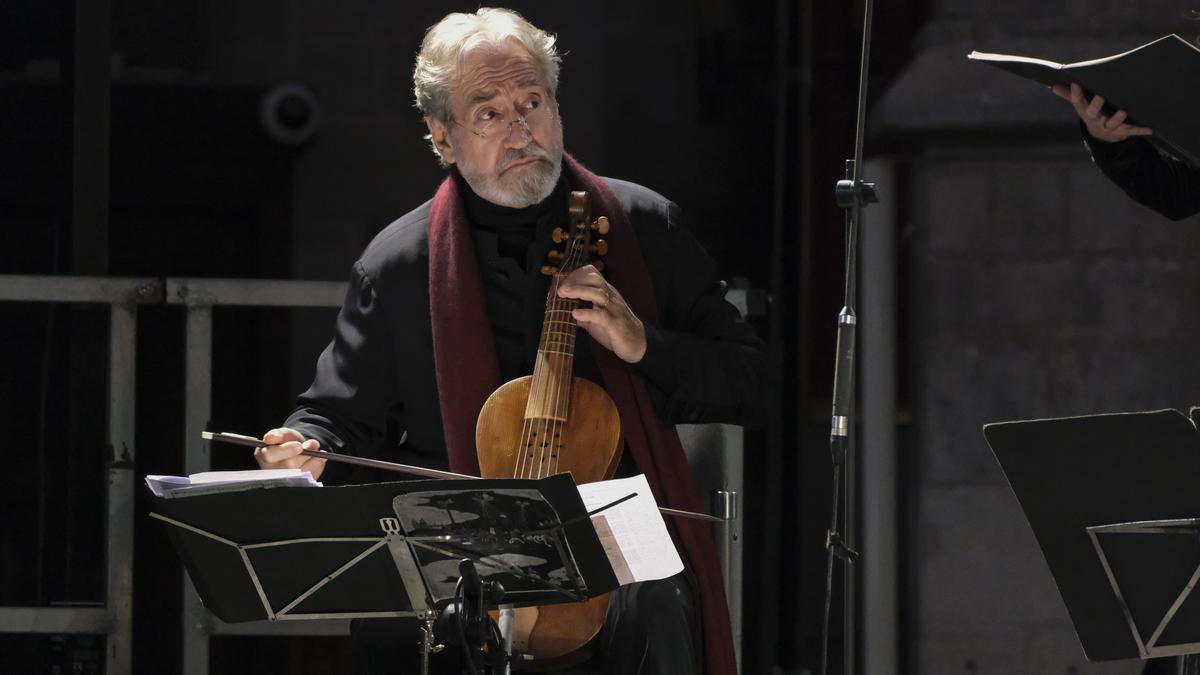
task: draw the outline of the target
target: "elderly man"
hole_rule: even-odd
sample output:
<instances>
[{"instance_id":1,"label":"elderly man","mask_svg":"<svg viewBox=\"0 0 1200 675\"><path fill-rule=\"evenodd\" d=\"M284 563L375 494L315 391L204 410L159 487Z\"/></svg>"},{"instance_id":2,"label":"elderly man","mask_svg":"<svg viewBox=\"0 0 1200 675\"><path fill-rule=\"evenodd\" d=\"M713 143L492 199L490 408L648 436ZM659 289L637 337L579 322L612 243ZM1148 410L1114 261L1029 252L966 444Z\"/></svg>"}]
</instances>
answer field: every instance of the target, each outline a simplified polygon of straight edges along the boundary
<instances>
[{"instance_id":1,"label":"elderly man","mask_svg":"<svg viewBox=\"0 0 1200 675\"><path fill-rule=\"evenodd\" d=\"M607 278L590 265L573 272L559 288L560 296L585 301L573 316L590 338L576 343L575 375L600 383L617 402L626 447L617 474L645 473L660 504L701 509L673 423L706 421L759 422L763 412L763 345L723 297L724 287L707 255L681 226L678 206L644 187L595 176L563 152L563 129L556 96L559 66L554 38L509 10L481 9L474 14L451 14L427 31L414 70L415 102L424 115L433 149L450 174L432 199L384 229L357 260L333 341L319 359L315 380L283 427L268 432L256 456L263 468L298 467L335 482L339 468L299 454L302 448L377 455L397 461L475 473L474 420L487 396L503 382L531 372L549 283L540 272L554 228L566 225L568 191L587 190L595 213L611 220ZM688 567L685 573L663 581L629 585L614 592L593 658L578 673L734 673L729 624L710 532L695 520L670 523ZM397 672L395 659L412 658L414 640L397 636L400 622L363 622L355 626L356 651L363 670Z\"/></svg>"}]
</instances>

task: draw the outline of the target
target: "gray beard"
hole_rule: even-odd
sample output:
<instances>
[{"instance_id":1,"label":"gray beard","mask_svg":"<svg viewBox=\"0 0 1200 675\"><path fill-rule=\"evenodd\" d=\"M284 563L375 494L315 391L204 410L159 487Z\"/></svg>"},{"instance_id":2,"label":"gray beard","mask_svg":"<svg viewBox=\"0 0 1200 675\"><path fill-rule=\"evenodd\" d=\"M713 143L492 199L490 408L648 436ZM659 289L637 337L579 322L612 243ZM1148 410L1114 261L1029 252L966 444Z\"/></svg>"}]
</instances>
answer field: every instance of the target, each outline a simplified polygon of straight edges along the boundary
<instances>
[{"instance_id":1,"label":"gray beard","mask_svg":"<svg viewBox=\"0 0 1200 675\"><path fill-rule=\"evenodd\" d=\"M550 148L546 151L529 144L520 150L512 149L506 155L501 166L506 166L512 162L525 157L534 156L545 160L530 164L514 173L498 178L482 174L460 164L458 168L464 179L477 195L494 204L512 208L522 208L542 202L552 193L561 175L563 150L561 127Z\"/></svg>"}]
</instances>

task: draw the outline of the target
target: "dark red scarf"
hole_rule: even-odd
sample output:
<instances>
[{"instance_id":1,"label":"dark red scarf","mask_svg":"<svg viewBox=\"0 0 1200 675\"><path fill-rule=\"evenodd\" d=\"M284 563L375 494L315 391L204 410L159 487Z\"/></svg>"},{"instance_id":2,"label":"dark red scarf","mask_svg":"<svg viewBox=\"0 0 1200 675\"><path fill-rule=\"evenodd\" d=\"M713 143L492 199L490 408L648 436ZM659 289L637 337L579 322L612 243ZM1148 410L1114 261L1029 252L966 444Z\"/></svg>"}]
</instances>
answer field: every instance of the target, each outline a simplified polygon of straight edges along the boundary
<instances>
[{"instance_id":1,"label":"dark red scarf","mask_svg":"<svg viewBox=\"0 0 1200 675\"><path fill-rule=\"evenodd\" d=\"M479 475L475 441L476 419L487 397L502 384L473 243L456 181L449 176L441 185L431 205L429 225L429 283L435 367L444 432L451 471ZM660 505L692 511L703 511L686 457L674 426L659 420L642 377L611 352L592 341L592 349L606 389L618 408L625 441ZM568 155L563 160L566 180L571 190L586 190L591 198L593 218L604 214L610 221L605 273L638 317L654 325L659 320L652 283L633 228L607 185ZM705 670L708 675L733 675L736 671L727 606L710 524L695 520L668 517L667 522L696 581L702 604L705 651Z\"/></svg>"}]
</instances>

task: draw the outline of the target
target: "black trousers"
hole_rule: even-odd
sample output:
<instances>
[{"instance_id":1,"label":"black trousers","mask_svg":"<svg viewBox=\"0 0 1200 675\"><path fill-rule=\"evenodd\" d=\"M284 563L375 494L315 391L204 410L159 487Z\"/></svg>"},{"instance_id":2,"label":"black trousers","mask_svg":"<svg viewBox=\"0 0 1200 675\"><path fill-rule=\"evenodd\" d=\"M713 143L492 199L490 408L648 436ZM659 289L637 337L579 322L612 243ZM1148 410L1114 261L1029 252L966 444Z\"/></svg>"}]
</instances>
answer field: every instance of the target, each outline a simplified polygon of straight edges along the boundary
<instances>
[{"instance_id":1,"label":"black trousers","mask_svg":"<svg viewBox=\"0 0 1200 675\"><path fill-rule=\"evenodd\" d=\"M599 637L598 655L582 665L558 672L574 675L700 675L702 647L699 619L699 607L691 580L686 572L667 579L631 584L612 592L604 626ZM412 675L421 672L418 647L420 623L407 619L353 621L352 630L356 671L360 675ZM439 675L458 675L464 672L461 651L448 646L445 651L432 657L430 671Z\"/></svg>"}]
</instances>

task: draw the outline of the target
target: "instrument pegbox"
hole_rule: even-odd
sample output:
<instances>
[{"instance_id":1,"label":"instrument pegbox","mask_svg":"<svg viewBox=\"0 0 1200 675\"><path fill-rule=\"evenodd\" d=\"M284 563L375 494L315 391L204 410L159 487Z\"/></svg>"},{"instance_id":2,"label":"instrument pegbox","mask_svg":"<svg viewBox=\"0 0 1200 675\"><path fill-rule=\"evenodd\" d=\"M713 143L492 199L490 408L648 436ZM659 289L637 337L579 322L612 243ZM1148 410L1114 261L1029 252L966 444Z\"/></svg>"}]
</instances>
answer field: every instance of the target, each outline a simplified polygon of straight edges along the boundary
<instances>
[{"instance_id":1,"label":"instrument pegbox","mask_svg":"<svg viewBox=\"0 0 1200 675\"><path fill-rule=\"evenodd\" d=\"M596 258L607 255L608 251L608 245L606 241L598 237L589 240L588 251L590 255L592 264L599 270L603 271L604 263ZM610 226L608 219L604 216L601 216L588 225L591 232L600 235L605 235L609 232Z\"/></svg>"},{"instance_id":2,"label":"instrument pegbox","mask_svg":"<svg viewBox=\"0 0 1200 675\"><path fill-rule=\"evenodd\" d=\"M542 266L540 270L543 275L552 276L561 269L562 264L565 258L565 252L552 247L547 254L548 264ZM551 238L557 244L562 244L571 238L562 228L556 228L552 233Z\"/></svg>"},{"instance_id":3,"label":"instrument pegbox","mask_svg":"<svg viewBox=\"0 0 1200 675\"><path fill-rule=\"evenodd\" d=\"M575 191L570 194L568 201L568 219L570 224L568 228L558 227L551 232L551 238L554 244L563 246L565 251L551 250L548 254L549 264L542 266L541 272L546 275L571 272L584 264L591 264L599 270L603 269L605 263L593 257L607 255L608 247L604 240L591 238L594 233L606 234L609 230L609 221L604 215L592 222L590 215L589 199L586 192Z\"/></svg>"},{"instance_id":4,"label":"instrument pegbox","mask_svg":"<svg viewBox=\"0 0 1200 675\"><path fill-rule=\"evenodd\" d=\"M562 271L562 262L564 258L564 254L557 250L551 249L548 254L549 264L544 265L540 268L540 272L544 275L548 276L552 276L561 271Z\"/></svg>"}]
</instances>

